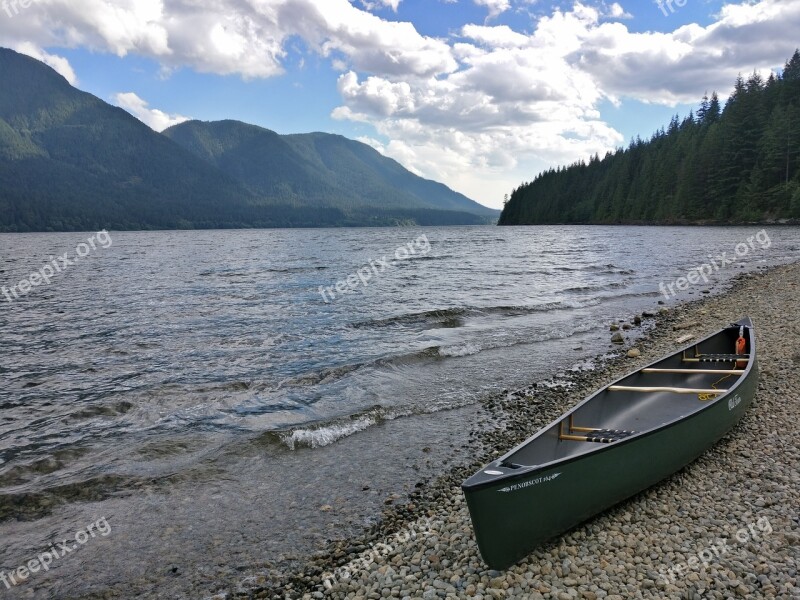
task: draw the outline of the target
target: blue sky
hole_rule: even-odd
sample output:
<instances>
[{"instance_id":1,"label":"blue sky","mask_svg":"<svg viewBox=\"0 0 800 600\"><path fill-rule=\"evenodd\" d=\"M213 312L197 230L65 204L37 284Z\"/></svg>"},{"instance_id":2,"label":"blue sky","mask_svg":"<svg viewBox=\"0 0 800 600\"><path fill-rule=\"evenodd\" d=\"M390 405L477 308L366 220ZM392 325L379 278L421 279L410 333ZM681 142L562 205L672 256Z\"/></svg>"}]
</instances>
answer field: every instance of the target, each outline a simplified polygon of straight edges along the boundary
<instances>
[{"instance_id":1,"label":"blue sky","mask_svg":"<svg viewBox=\"0 0 800 600\"><path fill-rule=\"evenodd\" d=\"M638 134L647 137L677 113L685 116L707 90L727 95L737 74L778 69L800 43L800 0L762 0L730 2L715 0L545 2L541 0L227 0L188 3L178 0L37 0L26 9L11 0L0 0L0 44L45 60L77 86L127 110L157 130L189 118L204 120L238 119L284 133L324 131L362 140L420 175L438 180L487 205L500 207L504 195L545 168L570 162L623 145Z\"/></svg>"}]
</instances>

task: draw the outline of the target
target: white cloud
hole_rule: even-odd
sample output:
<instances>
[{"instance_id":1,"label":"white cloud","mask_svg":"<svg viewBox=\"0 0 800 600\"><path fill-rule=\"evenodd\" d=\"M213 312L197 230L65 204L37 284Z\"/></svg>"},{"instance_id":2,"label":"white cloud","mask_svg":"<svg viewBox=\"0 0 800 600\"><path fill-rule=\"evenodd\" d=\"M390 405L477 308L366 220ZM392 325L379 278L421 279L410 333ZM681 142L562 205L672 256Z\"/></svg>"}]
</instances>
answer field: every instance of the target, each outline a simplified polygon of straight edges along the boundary
<instances>
[{"instance_id":1,"label":"white cloud","mask_svg":"<svg viewBox=\"0 0 800 600\"><path fill-rule=\"evenodd\" d=\"M264 78L282 74L287 40L299 35L310 46L323 55L346 61L349 66L360 71L397 75L426 76L451 72L457 65L446 42L419 34L412 24L385 20L354 6L347 0L221 0L212 4L192 0L38 0L35 4L9 19L0 19L0 44L7 45L29 42L35 47L85 47L122 56L133 53L156 59L167 69L189 66L197 71L225 75L234 74L246 78ZM381 5L396 9L401 0L377 0Z\"/></svg>"},{"instance_id":2,"label":"white cloud","mask_svg":"<svg viewBox=\"0 0 800 600\"><path fill-rule=\"evenodd\" d=\"M117 105L129 112L154 130L160 132L170 127L189 120L191 118L180 115L174 115L168 114L160 110L149 108L148 103L133 92L115 94L114 99Z\"/></svg>"},{"instance_id":3,"label":"white cloud","mask_svg":"<svg viewBox=\"0 0 800 600\"><path fill-rule=\"evenodd\" d=\"M592 25L579 34L580 44L572 59L596 80L606 95L633 98L646 102L674 105L683 102L696 102L705 89L716 89L725 94L730 90L737 75L742 72L765 71L783 64L797 46L797 33L800 29L800 0L762 0L756 3L728 4L722 8L717 21L706 27L693 24L681 27L670 33L633 33L620 23L605 23L598 26Z\"/></svg>"},{"instance_id":4,"label":"white cloud","mask_svg":"<svg viewBox=\"0 0 800 600\"><path fill-rule=\"evenodd\" d=\"M633 15L627 12L619 3L615 2L609 6L607 12L607 16L614 19L632 19Z\"/></svg>"},{"instance_id":5,"label":"white cloud","mask_svg":"<svg viewBox=\"0 0 800 600\"><path fill-rule=\"evenodd\" d=\"M66 58L52 54L46 52L29 42L22 42L13 45L12 48L18 52L32 57L48 65L61 75L72 85L77 85L78 81L77 77L69 62Z\"/></svg>"},{"instance_id":6,"label":"white cloud","mask_svg":"<svg viewBox=\"0 0 800 600\"><path fill-rule=\"evenodd\" d=\"M475 4L479 6L483 6L487 8L489 13L488 16L489 19L496 17L506 11L510 8L510 0L474 0Z\"/></svg>"},{"instance_id":7,"label":"white cloud","mask_svg":"<svg viewBox=\"0 0 800 600\"><path fill-rule=\"evenodd\" d=\"M420 35L411 23L385 21L370 13L358 10L343 0L287 0L286 6L290 13L282 17L283 22L304 24L299 33L325 56L341 54L347 58L352 68L365 72L404 77L427 77L453 72L458 66L447 43L438 39ZM293 14L299 10L301 14Z\"/></svg>"},{"instance_id":8,"label":"white cloud","mask_svg":"<svg viewBox=\"0 0 800 600\"><path fill-rule=\"evenodd\" d=\"M395 12L397 12L399 5L402 0L377 0L373 1L365 0L360 0L361 4L368 10L372 11L381 8L391 8Z\"/></svg>"},{"instance_id":9,"label":"white cloud","mask_svg":"<svg viewBox=\"0 0 800 600\"><path fill-rule=\"evenodd\" d=\"M529 36L504 26L466 25L450 45L461 68L440 77L400 78L382 74L363 76L351 69L340 76L338 86L344 103L331 116L371 124L387 140L371 144L412 169L474 196L477 190L494 190L492 197L478 197L499 204L498 186L507 191L545 166L572 162L595 153L602 154L623 142L622 136L600 118L599 101L629 99L670 105L697 101L706 89L717 89L725 95L739 72L779 65L795 49L794 33L800 30L800 0L763 0L757 4L725 5L715 23L705 28L694 24L669 33L633 33L622 23L604 21L609 16L624 19L628 14L616 3L602 10L578 2L568 11L556 11L539 19Z\"/></svg>"}]
</instances>

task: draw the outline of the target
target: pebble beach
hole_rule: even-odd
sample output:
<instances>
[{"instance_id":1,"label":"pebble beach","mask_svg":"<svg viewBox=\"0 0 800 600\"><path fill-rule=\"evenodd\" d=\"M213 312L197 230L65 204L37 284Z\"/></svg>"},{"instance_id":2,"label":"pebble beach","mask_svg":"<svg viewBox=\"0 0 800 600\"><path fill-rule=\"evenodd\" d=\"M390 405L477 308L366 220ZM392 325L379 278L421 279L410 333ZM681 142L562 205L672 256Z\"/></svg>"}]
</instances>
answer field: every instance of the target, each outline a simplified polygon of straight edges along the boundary
<instances>
[{"instance_id":1,"label":"pebble beach","mask_svg":"<svg viewBox=\"0 0 800 600\"><path fill-rule=\"evenodd\" d=\"M568 373L517 391L506 390L483 403L481 418L465 440L474 462L450 467L433 481L420 482L410 497L388 504L381 520L360 538L336 541L310 559L253 576L213 598L326 598L358 600L387 598L574 599L680 598L685 599L771 598L800 599L800 467L800 264L740 276L726 293L669 308L654 306L652 314L620 315L624 344L593 370ZM520 563L503 572L488 570L480 558L460 485L472 472L509 450L601 386L680 347L689 334L699 339L746 315L753 317L759 346L760 382L754 403L740 423L709 451L675 475L541 546ZM610 351L611 332L598 349Z\"/></svg>"}]
</instances>

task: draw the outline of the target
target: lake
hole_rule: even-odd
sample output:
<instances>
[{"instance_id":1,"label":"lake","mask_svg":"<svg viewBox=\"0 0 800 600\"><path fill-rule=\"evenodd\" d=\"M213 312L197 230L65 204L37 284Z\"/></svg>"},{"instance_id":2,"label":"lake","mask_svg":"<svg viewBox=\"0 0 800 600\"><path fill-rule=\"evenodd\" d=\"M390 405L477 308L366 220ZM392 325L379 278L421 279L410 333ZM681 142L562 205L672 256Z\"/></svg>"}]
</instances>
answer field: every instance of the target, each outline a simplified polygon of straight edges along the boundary
<instances>
[{"instance_id":1,"label":"lake","mask_svg":"<svg viewBox=\"0 0 800 600\"><path fill-rule=\"evenodd\" d=\"M469 455L466 436L481 398L578 368L590 368L598 355L611 352L609 322L722 289L736 274L797 259L800 248L800 228L752 228L570 227L566 226L218 231L18 234L0 234L0 534L0 572L10 572L97 519L108 519L110 534L92 539L19 587L32 597L66 596L111 588L192 595L240 573L239 566L258 569L313 551L330 538L349 534L375 520L388 494L403 495L418 481Z\"/></svg>"}]
</instances>

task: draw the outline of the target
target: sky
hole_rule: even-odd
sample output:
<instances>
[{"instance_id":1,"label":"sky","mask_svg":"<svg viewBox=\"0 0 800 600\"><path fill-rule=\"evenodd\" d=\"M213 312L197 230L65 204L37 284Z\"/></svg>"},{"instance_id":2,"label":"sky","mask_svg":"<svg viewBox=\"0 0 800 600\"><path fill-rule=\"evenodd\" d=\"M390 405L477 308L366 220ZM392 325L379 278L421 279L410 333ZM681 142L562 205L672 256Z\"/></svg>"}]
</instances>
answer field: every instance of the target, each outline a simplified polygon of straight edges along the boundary
<instances>
[{"instance_id":1,"label":"sky","mask_svg":"<svg viewBox=\"0 0 800 600\"><path fill-rule=\"evenodd\" d=\"M544 170L625 146L636 135L646 138L677 114L685 116L707 92L728 96L738 74L777 72L800 44L800 0L620 0L547 1L539 0L17 0L0 0L0 44L44 61L78 87L123 108L157 131L189 119L212 120L237 119L285 134L318 131L339 134L365 142L417 174L441 182L483 204L500 209L505 194Z\"/></svg>"}]
</instances>

